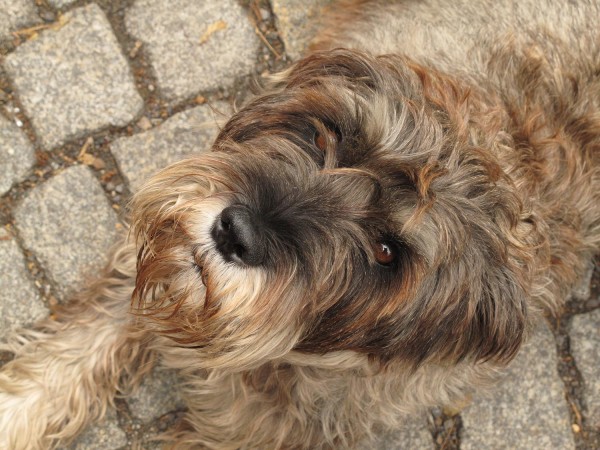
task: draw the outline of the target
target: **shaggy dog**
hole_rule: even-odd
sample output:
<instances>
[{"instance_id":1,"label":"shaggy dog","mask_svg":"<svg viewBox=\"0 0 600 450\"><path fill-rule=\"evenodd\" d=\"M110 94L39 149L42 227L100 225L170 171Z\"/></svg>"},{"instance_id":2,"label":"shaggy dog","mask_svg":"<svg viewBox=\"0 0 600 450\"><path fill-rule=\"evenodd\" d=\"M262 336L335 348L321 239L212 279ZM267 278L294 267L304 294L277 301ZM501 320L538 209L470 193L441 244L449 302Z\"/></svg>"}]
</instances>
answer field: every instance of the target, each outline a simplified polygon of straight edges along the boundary
<instances>
[{"instance_id":1,"label":"shaggy dog","mask_svg":"<svg viewBox=\"0 0 600 450\"><path fill-rule=\"evenodd\" d=\"M353 1L334 7L310 55L269 80L264 92L248 103L223 127L211 153L177 163L154 176L132 200L132 238L117 250L105 275L53 318L13 336L5 347L16 355L0 372L0 447L14 449L46 448L69 440L91 420L102 416L115 394L136 385L158 354L164 366L180 369L188 410L185 424L171 436L178 446L220 448L345 448L372 434L373 426L397 427L402 413L437 404L450 404L491 380L516 354L533 323L543 314L555 314L600 242L600 6L594 2L432 0L428 2Z\"/></svg>"}]
</instances>

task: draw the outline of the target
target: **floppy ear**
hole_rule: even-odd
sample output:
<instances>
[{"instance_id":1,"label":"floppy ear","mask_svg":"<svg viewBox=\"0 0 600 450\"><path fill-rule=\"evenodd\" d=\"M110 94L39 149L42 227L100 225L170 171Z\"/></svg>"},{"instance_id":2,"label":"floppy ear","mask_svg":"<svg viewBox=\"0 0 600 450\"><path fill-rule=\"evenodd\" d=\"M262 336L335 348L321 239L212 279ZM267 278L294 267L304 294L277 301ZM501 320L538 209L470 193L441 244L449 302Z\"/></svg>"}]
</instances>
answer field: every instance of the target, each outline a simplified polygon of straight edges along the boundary
<instances>
[{"instance_id":1,"label":"floppy ear","mask_svg":"<svg viewBox=\"0 0 600 450\"><path fill-rule=\"evenodd\" d=\"M424 317L437 328L430 339L441 347L434 353L453 360L469 359L506 363L516 355L527 332L529 299L536 265L546 246L543 230L545 226L523 202L517 189L498 156L511 149L512 142L505 138L506 117L502 109L495 104L493 98L487 98L443 75L423 69L414 63L411 68L420 79L424 101L438 112L437 118L442 125L448 143L433 163L440 175L433 178L425 166L413 179L423 199L431 201L424 210L424 218L438 232L437 236L429 235L427 240L435 249L436 262L422 295L432 295L425 299Z\"/></svg>"},{"instance_id":2,"label":"floppy ear","mask_svg":"<svg viewBox=\"0 0 600 450\"><path fill-rule=\"evenodd\" d=\"M461 358L470 356L479 361L492 361L500 363L507 363L516 355L525 337L528 312L526 294L519 282L506 266L493 267L491 263L482 274L483 278L478 286L472 286L467 302L469 306L467 312L463 318L457 317L456 328L461 334L456 342L455 355Z\"/></svg>"},{"instance_id":3,"label":"floppy ear","mask_svg":"<svg viewBox=\"0 0 600 450\"><path fill-rule=\"evenodd\" d=\"M516 354L525 338L528 321L527 294L517 274L513 273L508 266L479 259L470 259L472 255L462 261L453 261L440 265L423 279L418 295L405 312L400 320L393 325L398 336L391 355L418 365L426 360L442 363L455 363L462 360L479 361L492 361L500 364L509 362Z\"/></svg>"}]
</instances>

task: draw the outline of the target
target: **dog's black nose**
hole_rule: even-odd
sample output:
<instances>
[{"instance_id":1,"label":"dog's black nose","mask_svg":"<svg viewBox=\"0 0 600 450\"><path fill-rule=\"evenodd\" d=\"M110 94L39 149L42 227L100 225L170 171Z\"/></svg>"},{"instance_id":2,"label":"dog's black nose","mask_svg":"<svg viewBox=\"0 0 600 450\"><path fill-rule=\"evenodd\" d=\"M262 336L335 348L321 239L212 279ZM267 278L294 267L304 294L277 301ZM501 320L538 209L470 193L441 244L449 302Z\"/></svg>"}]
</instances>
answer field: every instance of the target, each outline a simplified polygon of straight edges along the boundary
<instances>
[{"instance_id":1,"label":"dog's black nose","mask_svg":"<svg viewBox=\"0 0 600 450\"><path fill-rule=\"evenodd\" d=\"M262 230L258 221L251 211L246 207L242 205L233 205L224 209L216 221L211 231L211 234L216 244L218 250L226 260L250 266L258 266L264 261L265 255L265 248Z\"/></svg>"}]
</instances>

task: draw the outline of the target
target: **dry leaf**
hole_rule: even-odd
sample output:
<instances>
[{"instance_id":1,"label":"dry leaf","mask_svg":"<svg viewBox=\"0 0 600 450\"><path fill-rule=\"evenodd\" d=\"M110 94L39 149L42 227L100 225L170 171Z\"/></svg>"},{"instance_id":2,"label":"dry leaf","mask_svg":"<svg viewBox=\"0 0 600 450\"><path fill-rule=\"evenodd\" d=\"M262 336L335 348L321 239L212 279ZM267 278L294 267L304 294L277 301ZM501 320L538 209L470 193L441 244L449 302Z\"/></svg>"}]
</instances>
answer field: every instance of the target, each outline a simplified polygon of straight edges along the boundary
<instances>
[{"instance_id":1,"label":"dry leaf","mask_svg":"<svg viewBox=\"0 0 600 450\"><path fill-rule=\"evenodd\" d=\"M104 169L106 166L105 162L100 158L95 157L93 162L92 165L95 169L100 170Z\"/></svg>"},{"instance_id":2,"label":"dry leaf","mask_svg":"<svg viewBox=\"0 0 600 450\"><path fill-rule=\"evenodd\" d=\"M207 29L200 38L199 42L200 44L201 45L207 42L212 35L213 34L218 31L223 30L227 28L227 24L223 20L219 20L219 21L213 23L213 24L209 25Z\"/></svg>"},{"instance_id":3,"label":"dry leaf","mask_svg":"<svg viewBox=\"0 0 600 450\"><path fill-rule=\"evenodd\" d=\"M85 153L78 158L79 161L86 165L91 166L93 165L96 159L93 155Z\"/></svg>"}]
</instances>

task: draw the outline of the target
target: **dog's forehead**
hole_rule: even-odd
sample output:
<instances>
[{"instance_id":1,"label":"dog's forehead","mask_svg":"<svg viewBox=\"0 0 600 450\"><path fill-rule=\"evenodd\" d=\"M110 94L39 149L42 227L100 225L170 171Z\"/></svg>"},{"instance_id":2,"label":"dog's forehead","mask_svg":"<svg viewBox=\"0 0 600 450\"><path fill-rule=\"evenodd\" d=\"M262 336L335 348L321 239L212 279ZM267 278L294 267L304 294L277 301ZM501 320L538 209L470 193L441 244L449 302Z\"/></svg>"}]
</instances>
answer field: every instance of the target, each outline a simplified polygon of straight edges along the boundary
<instances>
[{"instance_id":1,"label":"dog's forehead","mask_svg":"<svg viewBox=\"0 0 600 450\"><path fill-rule=\"evenodd\" d=\"M422 114L414 103L397 96L391 96L370 92L369 97L357 95L346 86L338 86L334 83L325 83L315 87L290 88L278 93L257 98L235 114L222 130L215 144L216 151L231 142L244 145L248 155L261 146L282 153L288 153L292 150L302 150L312 155L325 153L314 140L318 134L330 136L335 151L337 167L354 167L366 164L371 166L379 159L385 160L384 169L395 158L407 154L433 150L440 134L430 118ZM423 129L423 133L416 132L417 122ZM393 168L399 168L400 163L392 163Z\"/></svg>"},{"instance_id":2,"label":"dog's forehead","mask_svg":"<svg viewBox=\"0 0 600 450\"><path fill-rule=\"evenodd\" d=\"M274 207L283 201L299 205L314 200L319 210L332 205L332 210L342 211L341 215L346 217L359 216L362 211L378 206L378 211L401 203L397 201L378 202L382 197L397 196L403 198L414 189L406 159L402 157L400 146L383 130L372 130L368 124L368 119L354 112L344 116L339 109L331 111L341 120L323 122L313 115L311 110L289 106L282 109L267 103L260 102L240 112L226 125L215 145L217 151L233 152L239 156L234 162L236 177L246 177L245 191L255 193L263 205ZM326 149L320 148L316 140L319 133L330 133L334 135L330 144ZM406 148L410 143L402 142Z\"/></svg>"},{"instance_id":3,"label":"dog's forehead","mask_svg":"<svg viewBox=\"0 0 600 450\"><path fill-rule=\"evenodd\" d=\"M436 155L448 137L445 131L453 126L446 123L448 114L437 98L437 92L432 92L429 99L425 93L423 84L441 84L437 81L421 80L419 68L412 67L401 57L372 57L354 51L342 50L309 56L269 83L266 93L257 97L238 112L223 129L217 142L227 138L237 142L246 142L259 137L284 136L297 144L310 144L320 125L333 131L339 138L337 165L351 167L376 161L380 156L387 161L396 157L413 166L427 163L430 155Z\"/></svg>"}]
</instances>

